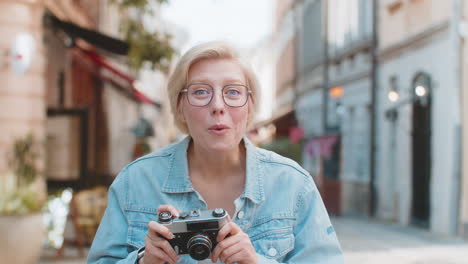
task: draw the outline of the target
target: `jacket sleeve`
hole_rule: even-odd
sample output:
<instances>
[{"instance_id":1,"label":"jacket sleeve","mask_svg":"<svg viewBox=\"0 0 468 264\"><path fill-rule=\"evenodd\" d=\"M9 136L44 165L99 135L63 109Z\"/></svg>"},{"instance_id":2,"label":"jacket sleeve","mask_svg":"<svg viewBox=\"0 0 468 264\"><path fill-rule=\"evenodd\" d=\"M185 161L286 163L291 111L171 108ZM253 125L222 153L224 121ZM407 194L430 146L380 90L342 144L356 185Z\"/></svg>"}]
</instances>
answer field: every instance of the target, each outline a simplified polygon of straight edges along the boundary
<instances>
[{"instance_id":1,"label":"jacket sleeve","mask_svg":"<svg viewBox=\"0 0 468 264\"><path fill-rule=\"evenodd\" d=\"M122 264L126 263L131 264L135 263L137 255L137 249L131 248L126 242L128 226L128 222L124 214L123 207L126 198L127 188L127 171L125 168L115 179L109 190L108 197L108 205L104 214L88 255L87 263L105 264L110 263L117 263Z\"/></svg>"},{"instance_id":2,"label":"jacket sleeve","mask_svg":"<svg viewBox=\"0 0 468 264\"><path fill-rule=\"evenodd\" d=\"M295 242L293 250L286 255L283 263L307 264L305 263L324 264L340 264L344 263L342 251L334 229L330 221L328 214L318 191L311 178L305 180L303 191L298 195L296 207L297 221L294 230ZM258 254L258 264L277 263L275 260L269 259L265 256Z\"/></svg>"}]
</instances>

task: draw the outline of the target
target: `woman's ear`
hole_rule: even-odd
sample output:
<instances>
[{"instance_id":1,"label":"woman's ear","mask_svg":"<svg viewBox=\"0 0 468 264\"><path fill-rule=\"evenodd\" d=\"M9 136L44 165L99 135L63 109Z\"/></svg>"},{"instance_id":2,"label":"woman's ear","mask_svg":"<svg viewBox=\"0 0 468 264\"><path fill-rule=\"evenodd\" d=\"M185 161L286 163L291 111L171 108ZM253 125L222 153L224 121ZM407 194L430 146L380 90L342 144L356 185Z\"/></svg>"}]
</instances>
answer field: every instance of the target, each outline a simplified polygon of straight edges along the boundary
<instances>
[{"instance_id":1,"label":"woman's ear","mask_svg":"<svg viewBox=\"0 0 468 264\"><path fill-rule=\"evenodd\" d=\"M177 106L177 119L182 122L184 123L186 122L185 117L183 112L183 108L181 100L183 98L179 97L178 99Z\"/></svg>"},{"instance_id":2,"label":"woman's ear","mask_svg":"<svg viewBox=\"0 0 468 264\"><path fill-rule=\"evenodd\" d=\"M248 101L249 99L248 111L249 115L254 115L256 111L255 110L256 106L254 101L249 95L249 97Z\"/></svg>"},{"instance_id":3,"label":"woman's ear","mask_svg":"<svg viewBox=\"0 0 468 264\"><path fill-rule=\"evenodd\" d=\"M247 127L248 128L250 128L253 122L254 116L253 116L255 112L254 109L255 106L253 101L250 96L247 104L248 110Z\"/></svg>"}]
</instances>

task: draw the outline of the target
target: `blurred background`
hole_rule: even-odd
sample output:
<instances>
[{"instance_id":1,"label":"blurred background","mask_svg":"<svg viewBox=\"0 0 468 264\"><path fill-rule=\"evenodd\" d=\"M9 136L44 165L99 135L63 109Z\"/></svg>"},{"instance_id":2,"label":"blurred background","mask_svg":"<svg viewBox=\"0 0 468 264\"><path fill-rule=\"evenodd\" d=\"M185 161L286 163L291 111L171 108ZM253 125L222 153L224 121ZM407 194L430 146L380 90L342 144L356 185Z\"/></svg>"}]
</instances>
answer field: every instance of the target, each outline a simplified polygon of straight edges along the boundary
<instances>
[{"instance_id":1,"label":"blurred background","mask_svg":"<svg viewBox=\"0 0 468 264\"><path fill-rule=\"evenodd\" d=\"M467 263L468 241L468 80L468 23L468 1L461 0L196 0L0 0L0 254L4 263L86 263L86 254L106 206L107 189L121 169L132 160L184 137L173 125L166 89L167 76L180 55L195 44L211 40L227 40L237 46L252 63L262 85L262 98L258 115L248 135L254 143L294 159L310 172L319 189L343 247L347 263Z\"/></svg>"}]
</instances>

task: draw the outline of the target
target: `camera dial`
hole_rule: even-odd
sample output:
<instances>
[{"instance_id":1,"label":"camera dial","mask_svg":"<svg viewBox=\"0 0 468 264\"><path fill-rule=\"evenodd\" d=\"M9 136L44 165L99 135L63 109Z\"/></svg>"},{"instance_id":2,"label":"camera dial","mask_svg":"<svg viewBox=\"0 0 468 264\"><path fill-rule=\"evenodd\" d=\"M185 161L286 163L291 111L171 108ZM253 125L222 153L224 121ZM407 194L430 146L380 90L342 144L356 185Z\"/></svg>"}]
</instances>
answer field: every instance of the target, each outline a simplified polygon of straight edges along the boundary
<instances>
[{"instance_id":1,"label":"camera dial","mask_svg":"<svg viewBox=\"0 0 468 264\"><path fill-rule=\"evenodd\" d=\"M225 211L225 210L221 208L217 208L213 210L212 215L215 217L220 217L224 216L226 212Z\"/></svg>"},{"instance_id":2,"label":"camera dial","mask_svg":"<svg viewBox=\"0 0 468 264\"><path fill-rule=\"evenodd\" d=\"M190 214L186 212L181 212L179 216L180 219L184 219L190 216Z\"/></svg>"},{"instance_id":3,"label":"camera dial","mask_svg":"<svg viewBox=\"0 0 468 264\"><path fill-rule=\"evenodd\" d=\"M200 215L200 210L198 209L191 209L190 214L191 217L199 217Z\"/></svg>"},{"instance_id":4,"label":"camera dial","mask_svg":"<svg viewBox=\"0 0 468 264\"><path fill-rule=\"evenodd\" d=\"M170 212L164 211L159 213L158 218L159 222L164 223L170 222L172 219L172 214Z\"/></svg>"}]
</instances>

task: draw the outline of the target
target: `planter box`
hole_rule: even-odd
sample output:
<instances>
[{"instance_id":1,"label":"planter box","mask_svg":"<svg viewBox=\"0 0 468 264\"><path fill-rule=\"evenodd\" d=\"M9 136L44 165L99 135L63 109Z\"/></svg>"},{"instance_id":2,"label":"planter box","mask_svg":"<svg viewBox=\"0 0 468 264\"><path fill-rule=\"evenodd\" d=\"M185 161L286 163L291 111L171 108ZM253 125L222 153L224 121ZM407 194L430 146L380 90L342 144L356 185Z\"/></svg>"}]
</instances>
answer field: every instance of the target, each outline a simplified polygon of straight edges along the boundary
<instances>
[{"instance_id":1,"label":"planter box","mask_svg":"<svg viewBox=\"0 0 468 264\"><path fill-rule=\"evenodd\" d=\"M45 235L43 220L42 214L33 214L35 215L17 216L6 216L0 215L0 254L2 263L29 264L34 264L38 263Z\"/></svg>"}]
</instances>

